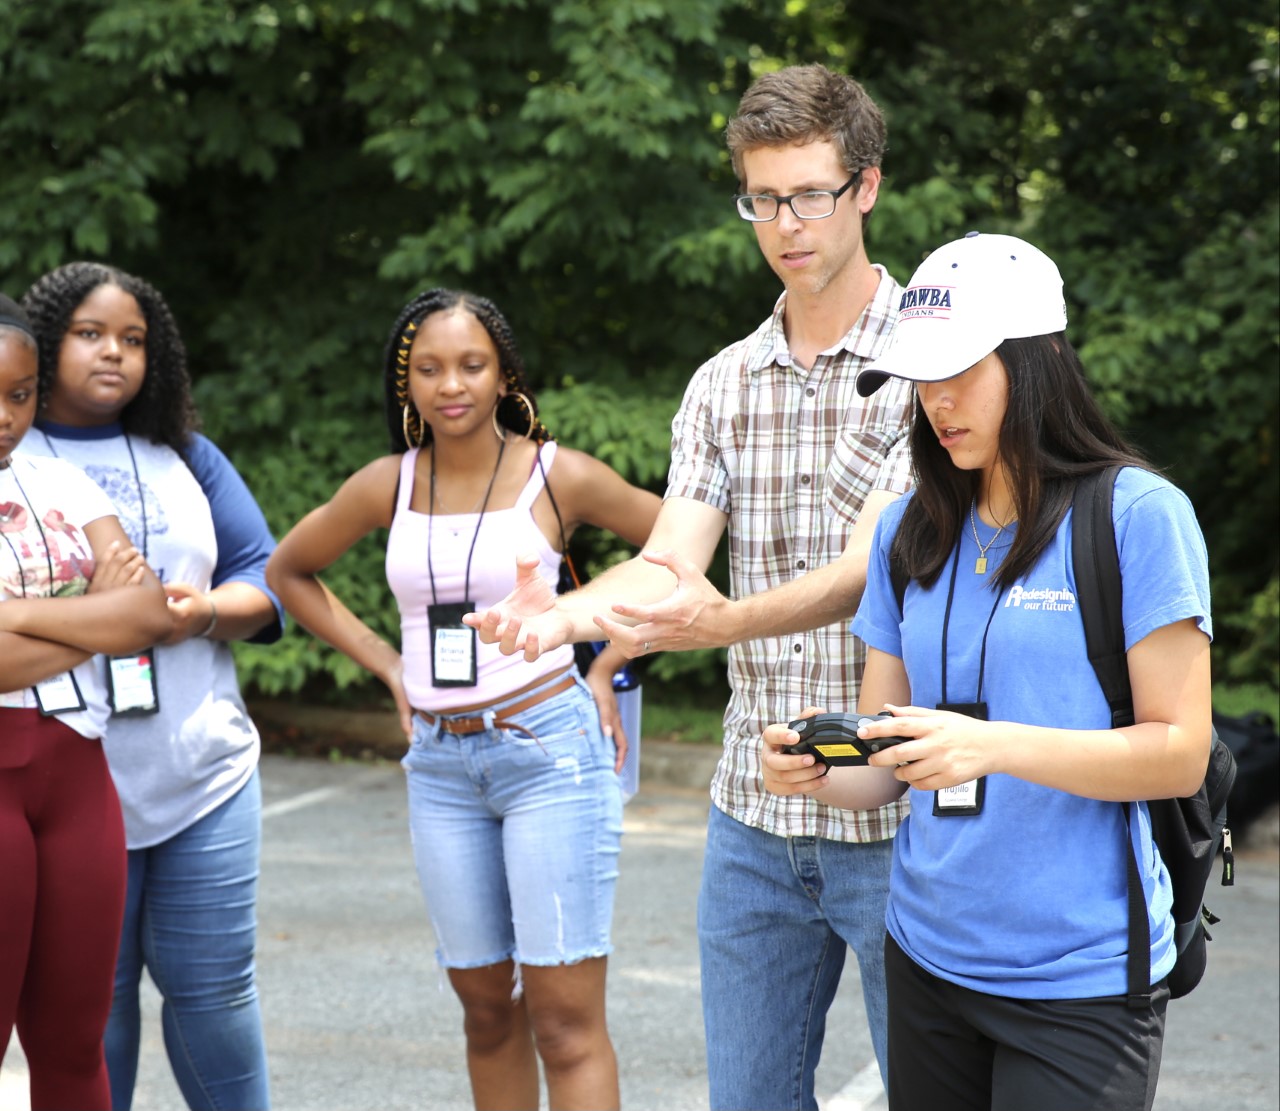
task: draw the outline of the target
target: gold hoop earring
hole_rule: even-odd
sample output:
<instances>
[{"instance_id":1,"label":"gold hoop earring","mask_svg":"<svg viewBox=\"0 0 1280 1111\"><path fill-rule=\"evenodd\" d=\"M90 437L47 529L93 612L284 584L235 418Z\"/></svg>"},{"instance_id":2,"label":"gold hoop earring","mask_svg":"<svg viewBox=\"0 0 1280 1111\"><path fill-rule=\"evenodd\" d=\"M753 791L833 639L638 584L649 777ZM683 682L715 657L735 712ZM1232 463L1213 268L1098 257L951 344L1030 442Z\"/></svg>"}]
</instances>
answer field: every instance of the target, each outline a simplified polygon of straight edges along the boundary
<instances>
[{"instance_id":1,"label":"gold hoop earring","mask_svg":"<svg viewBox=\"0 0 1280 1111\"><path fill-rule=\"evenodd\" d=\"M522 438L532 439L536 425L536 419L532 403L527 396L517 390L511 390L499 398L491 412L491 419L495 432L500 440L505 439L504 430L498 419L498 409L504 399L512 397L518 398L525 408L528 420L528 426Z\"/></svg>"},{"instance_id":2,"label":"gold hoop earring","mask_svg":"<svg viewBox=\"0 0 1280 1111\"><path fill-rule=\"evenodd\" d=\"M526 439L532 439L536 424L536 417L534 408L530 399L524 394L517 390L509 391L508 396L513 396L519 399L524 406L527 414L528 424L524 437Z\"/></svg>"},{"instance_id":3,"label":"gold hoop earring","mask_svg":"<svg viewBox=\"0 0 1280 1111\"><path fill-rule=\"evenodd\" d=\"M419 417L418 435L415 441L411 434L410 405L407 401L402 409L402 423L404 440L408 448L416 448L422 446L425 430Z\"/></svg>"}]
</instances>

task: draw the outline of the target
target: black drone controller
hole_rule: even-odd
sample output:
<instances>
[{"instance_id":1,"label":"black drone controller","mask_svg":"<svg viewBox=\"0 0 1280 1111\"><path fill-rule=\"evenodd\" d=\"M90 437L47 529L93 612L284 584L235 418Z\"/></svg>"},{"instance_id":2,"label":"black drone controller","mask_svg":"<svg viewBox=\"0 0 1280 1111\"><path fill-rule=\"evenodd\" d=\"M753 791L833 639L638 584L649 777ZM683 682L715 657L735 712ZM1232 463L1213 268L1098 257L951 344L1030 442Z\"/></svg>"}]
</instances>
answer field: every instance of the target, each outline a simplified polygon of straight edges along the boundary
<instances>
[{"instance_id":1,"label":"black drone controller","mask_svg":"<svg viewBox=\"0 0 1280 1111\"><path fill-rule=\"evenodd\" d=\"M825 713L789 722L789 728L802 735L797 743L780 749L789 754L814 756L815 760L829 766L866 766L869 755L909 739L901 736L880 737L864 740L859 738L857 733L859 726L881 720L894 720L893 714Z\"/></svg>"}]
</instances>

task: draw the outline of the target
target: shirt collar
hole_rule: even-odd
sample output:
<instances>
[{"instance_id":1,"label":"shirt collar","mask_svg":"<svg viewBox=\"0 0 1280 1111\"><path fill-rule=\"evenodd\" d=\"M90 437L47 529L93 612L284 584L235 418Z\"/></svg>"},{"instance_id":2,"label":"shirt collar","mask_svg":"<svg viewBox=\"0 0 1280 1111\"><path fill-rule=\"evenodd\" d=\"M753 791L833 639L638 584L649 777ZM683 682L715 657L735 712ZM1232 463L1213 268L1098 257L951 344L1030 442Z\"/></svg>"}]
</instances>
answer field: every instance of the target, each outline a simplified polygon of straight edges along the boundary
<instances>
[{"instance_id":1,"label":"shirt collar","mask_svg":"<svg viewBox=\"0 0 1280 1111\"><path fill-rule=\"evenodd\" d=\"M899 291L896 283L882 265L873 263L872 267L881 276L876 291L862 313L843 338L819 355L832 355L844 350L857 357L872 359L879 354L885 339L885 330L877 326L879 321L892 318L895 312ZM793 365L784 328L784 314L787 295L785 289L777 300L770 318L763 329L762 342L755 347L748 369L755 375L773 364L787 369Z\"/></svg>"},{"instance_id":2,"label":"shirt collar","mask_svg":"<svg viewBox=\"0 0 1280 1111\"><path fill-rule=\"evenodd\" d=\"M96 441L114 438L123 434L123 425L117 421L102 425L85 427L65 425L39 417L35 422L35 427L47 436L72 441Z\"/></svg>"}]
</instances>

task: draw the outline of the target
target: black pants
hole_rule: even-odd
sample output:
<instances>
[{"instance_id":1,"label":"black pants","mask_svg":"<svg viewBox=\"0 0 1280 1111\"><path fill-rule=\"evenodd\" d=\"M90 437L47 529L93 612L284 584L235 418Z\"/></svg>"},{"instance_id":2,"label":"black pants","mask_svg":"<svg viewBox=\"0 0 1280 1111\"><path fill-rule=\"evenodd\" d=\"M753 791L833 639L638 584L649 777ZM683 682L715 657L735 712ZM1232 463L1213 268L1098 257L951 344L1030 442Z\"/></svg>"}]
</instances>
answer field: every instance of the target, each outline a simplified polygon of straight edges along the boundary
<instances>
[{"instance_id":1,"label":"black pants","mask_svg":"<svg viewBox=\"0 0 1280 1111\"><path fill-rule=\"evenodd\" d=\"M919 966L886 933L885 958L888 1005L889 1106L894 1111L1151 1111L1160 1066L1168 992L1163 983L1154 990L1150 1008L1130 1009L1124 996L1061 1000L1020 1000L980 993L940 979Z\"/></svg>"}]
</instances>

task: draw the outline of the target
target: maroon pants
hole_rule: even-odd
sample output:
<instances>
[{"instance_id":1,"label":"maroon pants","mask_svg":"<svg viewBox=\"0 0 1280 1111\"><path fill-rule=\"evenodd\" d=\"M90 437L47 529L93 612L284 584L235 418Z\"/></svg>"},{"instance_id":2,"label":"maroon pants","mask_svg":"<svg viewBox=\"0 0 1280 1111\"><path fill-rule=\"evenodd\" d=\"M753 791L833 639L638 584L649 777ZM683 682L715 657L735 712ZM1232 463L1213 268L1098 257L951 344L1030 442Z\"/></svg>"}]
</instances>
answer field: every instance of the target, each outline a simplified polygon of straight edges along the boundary
<instances>
[{"instance_id":1,"label":"maroon pants","mask_svg":"<svg viewBox=\"0 0 1280 1111\"><path fill-rule=\"evenodd\" d=\"M109 1010L126 887L126 856L121 812L100 741L86 739L56 719L43 717L35 710L0 708L0 1060L15 1023L30 1069L30 1098L33 1111L110 1111L110 1096L102 1043Z\"/></svg>"}]
</instances>

